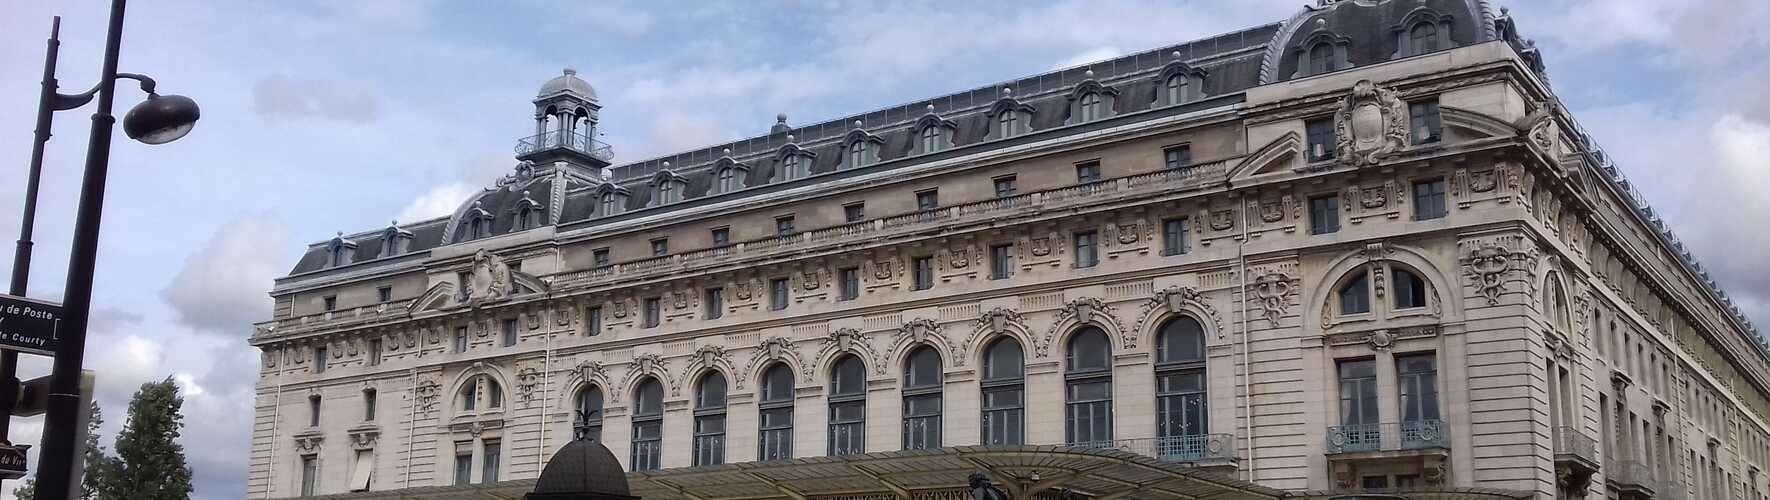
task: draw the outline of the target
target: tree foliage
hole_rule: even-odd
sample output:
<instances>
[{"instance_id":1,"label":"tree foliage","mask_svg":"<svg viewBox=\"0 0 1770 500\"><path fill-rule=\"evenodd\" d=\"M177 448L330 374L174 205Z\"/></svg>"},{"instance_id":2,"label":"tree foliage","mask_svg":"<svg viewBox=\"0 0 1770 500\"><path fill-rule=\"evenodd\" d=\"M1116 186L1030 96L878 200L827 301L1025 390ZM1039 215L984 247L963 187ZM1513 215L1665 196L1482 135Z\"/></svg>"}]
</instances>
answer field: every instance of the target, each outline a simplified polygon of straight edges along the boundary
<instances>
[{"instance_id":1,"label":"tree foliage","mask_svg":"<svg viewBox=\"0 0 1770 500\"><path fill-rule=\"evenodd\" d=\"M91 405L85 445L81 500L188 500L192 491L192 473L186 462L182 447L177 441L182 427L182 399L174 382L168 378L162 381L143 384L131 401L125 426L115 441L117 456L110 455L100 443L101 412L96 402ZM34 500L36 483L33 477L26 480L12 492L18 500Z\"/></svg>"}]
</instances>

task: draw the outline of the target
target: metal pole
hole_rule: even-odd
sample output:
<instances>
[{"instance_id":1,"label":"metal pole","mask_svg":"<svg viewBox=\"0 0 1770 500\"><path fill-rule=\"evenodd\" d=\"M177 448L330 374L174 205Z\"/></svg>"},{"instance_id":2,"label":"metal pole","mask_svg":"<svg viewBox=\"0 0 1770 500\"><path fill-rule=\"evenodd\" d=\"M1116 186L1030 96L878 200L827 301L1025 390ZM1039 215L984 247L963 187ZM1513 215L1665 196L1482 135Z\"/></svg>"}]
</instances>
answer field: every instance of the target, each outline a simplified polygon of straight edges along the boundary
<instances>
[{"instance_id":1,"label":"metal pole","mask_svg":"<svg viewBox=\"0 0 1770 500\"><path fill-rule=\"evenodd\" d=\"M26 296L32 255L34 220L38 195L44 149L51 135L51 126L54 109L53 103L58 87L55 73L59 44L59 15L52 19L52 29L48 40L33 147L28 173L20 235L16 243L9 293L15 296ZM0 439L10 442L9 425L19 387L16 375L18 352L4 349L0 354Z\"/></svg>"},{"instance_id":2,"label":"metal pole","mask_svg":"<svg viewBox=\"0 0 1770 500\"><path fill-rule=\"evenodd\" d=\"M93 116L64 294L65 317L60 326L61 343L57 351L49 384L40 468L37 476L38 484L45 485L37 492L41 500L69 500L78 486L78 478L73 478L77 429L79 412L88 411L80 405L80 374L91 303L100 227L114 119L112 112L125 7L125 0L112 0L103 67L98 88L98 107Z\"/></svg>"}]
</instances>

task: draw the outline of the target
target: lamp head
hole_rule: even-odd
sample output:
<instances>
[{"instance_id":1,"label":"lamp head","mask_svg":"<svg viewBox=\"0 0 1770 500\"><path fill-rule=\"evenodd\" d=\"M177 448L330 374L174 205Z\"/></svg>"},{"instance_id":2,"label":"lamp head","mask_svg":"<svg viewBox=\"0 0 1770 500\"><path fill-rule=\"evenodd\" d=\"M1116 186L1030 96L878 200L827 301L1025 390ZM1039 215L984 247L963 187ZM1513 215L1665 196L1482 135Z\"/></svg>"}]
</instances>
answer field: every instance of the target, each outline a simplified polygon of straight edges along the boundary
<instances>
[{"instance_id":1,"label":"lamp head","mask_svg":"<svg viewBox=\"0 0 1770 500\"><path fill-rule=\"evenodd\" d=\"M154 145L167 143L181 138L191 130L200 116L200 109L193 99L178 95L167 95L149 94L147 99L130 110L123 119L124 130L129 137L141 142Z\"/></svg>"}]
</instances>

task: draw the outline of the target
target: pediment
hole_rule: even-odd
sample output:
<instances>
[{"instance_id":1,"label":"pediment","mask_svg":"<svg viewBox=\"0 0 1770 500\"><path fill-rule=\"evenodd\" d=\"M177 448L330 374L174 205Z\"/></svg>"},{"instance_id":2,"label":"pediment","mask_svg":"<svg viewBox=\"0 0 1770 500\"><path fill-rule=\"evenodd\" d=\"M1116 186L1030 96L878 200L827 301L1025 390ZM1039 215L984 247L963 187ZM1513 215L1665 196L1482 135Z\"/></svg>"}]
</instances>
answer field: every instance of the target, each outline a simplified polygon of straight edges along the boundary
<instances>
[{"instance_id":1,"label":"pediment","mask_svg":"<svg viewBox=\"0 0 1770 500\"><path fill-rule=\"evenodd\" d=\"M1484 113L1457 107L1440 106L1440 116L1442 125L1456 130L1458 135L1473 139L1496 137L1510 137L1518 134L1519 130L1512 123Z\"/></svg>"},{"instance_id":2,"label":"pediment","mask_svg":"<svg viewBox=\"0 0 1770 500\"><path fill-rule=\"evenodd\" d=\"M449 304L450 300L455 294L455 285L450 282L439 282L431 287L415 301L408 306L408 314L424 311L440 309Z\"/></svg>"},{"instance_id":3,"label":"pediment","mask_svg":"<svg viewBox=\"0 0 1770 500\"><path fill-rule=\"evenodd\" d=\"M1230 183L1237 184L1242 180L1271 178L1294 174L1302 168L1301 155L1304 149L1302 135L1295 131L1290 131L1262 146L1230 170Z\"/></svg>"}]
</instances>

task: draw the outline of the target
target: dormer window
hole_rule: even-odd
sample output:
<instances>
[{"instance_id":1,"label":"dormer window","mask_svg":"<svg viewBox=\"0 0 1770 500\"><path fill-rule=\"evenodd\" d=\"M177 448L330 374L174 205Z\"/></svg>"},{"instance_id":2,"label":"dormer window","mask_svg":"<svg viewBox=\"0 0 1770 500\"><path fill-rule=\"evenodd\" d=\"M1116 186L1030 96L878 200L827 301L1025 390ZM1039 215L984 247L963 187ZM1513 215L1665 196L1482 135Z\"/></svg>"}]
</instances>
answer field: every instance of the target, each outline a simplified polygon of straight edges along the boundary
<instances>
[{"instance_id":1,"label":"dormer window","mask_svg":"<svg viewBox=\"0 0 1770 500\"><path fill-rule=\"evenodd\" d=\"M1176 75L1168 78L1165 87L1168 99L1168 102L1175 103L1184 102L1188 83L1183 75Z\"/></svg>"},{"instance_id":2,"label":"dormer window","mask_svg":"<svg viewBox=\"0 0 1770 500\"><path fill-rule=\"evenodd\" d=\"M616 213L616 205L614 193L605 193L600 196L599 203L599 212L605 215Z\"/></svg>"},{"instance_id":3,"label":"dormer window","mask_svg":"<svg viewBox=\"0 0 1770 500\"><path fill-rule=\"evenodd\" d=\"M719 193L727 193L737 190L738 186L735 169L727 167L728 168L722 168L718 171L717 176L716 188Z\"/></svg>"},{"instance_id":4,"label":"dormer window","mask_svg":"<svg viewBox=\"0 0 1770 500\"><path fill-rule=\"evenodd\" d=\"M1172 61L1160 72L1155 80L1158 89L1155 93L1155 106L1170 106L1195 101L1202 97L1203 78L1207 75L1203 70L1196 69L1185 63L1180 52L1176 51L1171 54Z\"/></svg>"},{"instance_id":5,"label":"dormer window","mask_svg":"<svg viewBox=\"0 0 1770 500\"><path fill-rule=\"evenodd\" d=\"M1100 93L1090 92L1082 96L1079 107L1081 122L1089 122L1099 119L1101 114L1100 108L1101 102Z\"/></svg>"},{"instance_id":6,"label":"dormer window","mask_svg":"<svg viewBox=\"0 0 1770 500\"><path fill-rule=\"evenodd\" d=\"M1011 137L1019 134L1020 130L1019 113L1008 112L1001 114L998 120L999 124L998 132L1002 138Z\"/></svg>"},{"instance_id":7,"label":"dormer window","mask_svg":"<svg viewBox=\"0 0 1770 500\"><path fill-rule=\"evenodd\" d=\"M399 228L396 220L382 233L382 245L379 257L391 257L409 252L412 233Z\"/></svg>"},{"instance_id":8,"label":"dormer window","mask_svg":"<svg viewBox=\"0 0 1770 500\"><path fill-rule=\"evenodd\" d=\"M336 237L326 243L325 249L326 253L326 261L327 267L336 267L350 264L354 261L355 251L357 247L357 243L351 240L343 238L341 231Z\"/></svg>"},{"instance_id":9,"label":"dormer window","mask_svg":"<svg viewBox=\"0 0 1770 500\"><path fill-rule=\"evenodd\" d=\"M934 152L942 149L942 135L940 129L933 126L922 128L921 136L921 149L925 152Z\"/></svg>"},{"instance_id":10,"label":"dormer window","mask_svg":"<svg viewBox=\"0 0 1770 500\"><path fill-rule=\"evenodd\" d=\"M530 198L530 192L525 190L522 199L518 201L515 211L516 219L513 225L513 230L518 231L536 228L542 226L541 217L542 209L539 203Z\"/></svg>"},{"instance_id":11,"label":"dormer window","mask_svg":"<svg viewBox=\"0 0 1770 500\"><path fill-rule=\"evenodd\" d=\"M783 159L782 163L783 169L783 176L785 180L791 180L805 177L804 166L801 161L801 157L795 155L791 155Z\"/></svg>"},{"instance_id":12,"label":"dormer window","mask_svg":"<svg viewBox=\"0 0 1770 500\"><path fill-rule=\"evenodd\" d=\"M617 215L625 211L628 193L626 189L612 183L604 183L596 191L597 208L596 213L603 217Z\"/></svg>"},{"instance_id":13,"label":"dormer window","mask_svg":"<svg viewBox=\"0 0 1770 500\"><path fill-rule=\"evenodd\" d=\"M854 126L843 140L844 154L843 161L839 168L850 169L874 164L882 160L881 151L884 145L884 140L880 137L872 134L861 128L862 124L859 120L854 122Z\"/></svg>"},{"instance_id":14,"label":"dormer window","mask_svg":"<svg viewBox=\"0 0 1770 500\"><path fill-rule=\"evenodd\" d=\"M793 142L794 137L790 135L786 137L789 143L778 150L775 156L776 169L770 181L777 182L790 181L805 178L810 176L815 153L803 149Z\"/></svg>"},{"instance_id":15,"label":"dormer window","mask_svg":"<svg viewBox=\"0 0 1770 500\"><path fill-rule=\"evenodd\" d=\"M1336 70L1333 46L1324 42L1315 44L1308 53L1309 61L1308 67L1311 75L1331 72Z\"/></svg>"},{"instance_id":16,"label":"dormer window","mask_svg":"<svg viewBox=\"0 0 1770 500\"><path fill-rule=\"evenodd\" d=\"M1436 25L1429 22L1422 22L1415 25L1409 32L1410 47L1413 55L1423 54L1439 50L1437 29Z\"/></svg>"},{"instance_id":17,"label":"dormer window","mask_svg":"<svg viewBox=\"0 0 1770 500\"><path fill-rule=\"evenodd\" d=\"M675 183L671 182L665 182L658 185L657 189L659 195L658 204L667 204L679 202L681 199L680 191L675 189Z\"/></svg>"},{"instance_id":18,"label":"dormer window","mask_svg":"<svg viewBox=\"0 0 1770 500\"><path fill-rule=\"evenodd\" d=\"M650 205L657 206L678 203L683 200L687 185L687 179L670 171L670 162L663 162L659 171L653 178L652 183L655 195Z\"/></svg>"}]
</instances>

